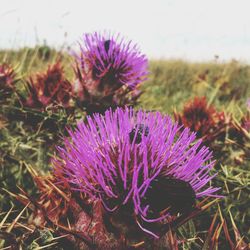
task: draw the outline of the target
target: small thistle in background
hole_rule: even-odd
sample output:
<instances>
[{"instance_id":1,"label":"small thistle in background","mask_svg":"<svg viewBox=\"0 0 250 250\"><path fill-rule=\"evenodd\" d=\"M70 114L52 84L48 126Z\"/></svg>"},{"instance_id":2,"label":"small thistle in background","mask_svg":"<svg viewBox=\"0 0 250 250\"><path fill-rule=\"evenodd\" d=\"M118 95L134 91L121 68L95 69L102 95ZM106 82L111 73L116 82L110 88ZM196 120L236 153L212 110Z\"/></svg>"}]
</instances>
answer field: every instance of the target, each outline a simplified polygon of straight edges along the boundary
<instances>
[{"instance_id":1,"label":"small thistle in background","mask_svg":"<svg viewBox=\"0 0 250 250\"><path fill-rule=\"evenodd\" d=\"M111 35L106 33L98 33L96 32L92 34L85 34L83 38L83 43L80 43L80 54L75 54L76 60L76 64L75 71L77 80L76 80L74 88L77 98L86 109L87 113L91 114L95 112L103 112L110 107L114 108L118 106L133 105L141 94L137 88L139 84L146 80L148 72L148 60L131 41L127 42L119 34L115 35Z\"/></svg>"},{"instance_id":2,"label":"small thistle in background","mask_svg":"<svg viewBox=\"0 0 250 250\"><path fill-rule=\"evenodd\" d=\"M69 131L70 138L65 138L63 147L58 147L58 156L53 159L54 171L58 184L63 183L68 183L72 191L79 191L85 194L94 202L101 202L104 210L102 215L105 219L105 225L101 226L121 238L133 242L152 237L157 239L161 236L162 228L167 227L181 216L189 216L194 210L196 206L196 200L205 197L218 197L215 193L220 189L208 185L215 175L210 176L210 171L213 167L215 162L212 158L212 153L207 147L203 146L201 140L195 142L196 136L187 128L180 132L181 127L171 121L170 117L161 115L159 112L153 113L141 111L135 111L131 108L124 109L119 108L114 111L106 111L104 115L96 114L92 117L87 117L87 123L78 123L76 131Z\"/></svg>"},{"instance_id":3,"label":"small thistle in background","mask_svg":"<svg viewBox=\"0 0 250 250\"><path fill-rule=\"evenodd\" d=\"M207 133L214 126L215 122L215 111L214 107L208 105L205 97L199 98L201 97L195 97L194 99L188 102L184 105L183 114L178 117L180 121L184 126L189 128L193 131L197 132L197 137L201 137Z\"/></svg>"},{"instance_id":4,"label":"small thistle in background","mask_svg":"<svg viewBox=\"0 0 250 250\"><path fill-rule=\"evenodd\" d=\"M210 142L221 135L224 131L227 122L224 112L218 112L212 105L208 105L206 97L196 97L192 100L191 100L184 105L183 113L175 113L175 118L178 122L186 127L195 132L198 138L203 138L205 141Z\"/></svg>"},{"instance_id":5,"label":"small thistle in background","mask_svg":"<svg viewBox=\"0 0 250 250\"><path fill-rule=\"evenodd\" d=\"M62 106L66 108L69 107L71 98L72 87L70 82L64 77L64 72L62 67L60 61L59 61L54 64L49 66L45 73L38 73L27 82L28 94L27 98L22 98L22 103L24 106L36 109L44 109L51 104L53 106L58 105Z\"/></svg>"},{"instance_id":6,"label":"small thistle in background","mask_svg":"<svg viewBox=\"0 0 250 250\"><path fill-rule=\"evenodd\" d=\"M0 64L0 100L4 100L6 98L10 97L13 91L15 82L16 82L16 74L13 68L9 65L5 63L4 64Z\"/></svg>"},{"instance_id":7,"label":"small thistle in background","mask_svg":"<svg viewBox=\"0 0 250 250\"><path fill-rule=\"evenodd\" d=\"M81 50L80 61L81 69L91 73L91 79L96 81L94 86L92 83L86 85L90 91L102 91L106 95L116 90L125 85L132 89L136 87L140 83L146 79L148 62L145 56L141 54L136 45L133 45L130 40L127 44L124 40L124 38L120 38L119 35L112 35L96 33L92 34L85 34L83 40L85 45L80 45Z\"/></svg>"}]
</instances>

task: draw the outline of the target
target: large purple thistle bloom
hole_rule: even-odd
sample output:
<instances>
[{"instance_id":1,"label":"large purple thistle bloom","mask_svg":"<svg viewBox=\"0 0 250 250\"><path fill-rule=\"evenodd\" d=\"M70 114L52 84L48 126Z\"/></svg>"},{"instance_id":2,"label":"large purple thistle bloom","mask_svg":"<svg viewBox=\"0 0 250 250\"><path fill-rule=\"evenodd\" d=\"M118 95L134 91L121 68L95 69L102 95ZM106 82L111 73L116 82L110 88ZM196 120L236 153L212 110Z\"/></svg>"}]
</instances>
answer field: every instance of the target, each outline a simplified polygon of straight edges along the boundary
<instances>
[{"instance_id":1,"label":"large purple thistle bloom","mask_svg":"<svg viewBox=\"0 0 250 250\"><path fill-rule=\"evenodd\" d=\"M136 87L140 83L146 79L148 72L147 68L148 66L148 61L145 55L141 54L137 46L130 41L126 42L124 38L121 38L119 34L113 35L106 33L98 33L96 32L92 34L85 34L83 37L83 43L80 43L81 55L76 57L80 62L83 71L91 71L92 80L100 81L98 88L100 89L106 88L104 85L112 85L113 89L117 89L124 85L125 85L132 89Z\"/></svg>"},{"instance_id":2,"label":"large purple thistle bloom","mask_svg":"<svg viewBox=\"0 0 250 250\"><path fill-rule=\"evenodd\" d=\"M63 147L58 147L59 155L54 160L54 171L59 180L68 182L74 190L79 190L89 195L90 198L101 200L106 210L112 212L130 204L134 215L138 224L145 231L154 234L142 226L139 222L152 223L162 221L174 214L184 212L183 207L192 207L196 198L211 196L216 196L215 192L219 189L206 185L215 175L210 176L210 171L214 164L210 150L206 147L201 145L202 141L195 141L196 137L188 128L182 129L177 123L173 123L170 117L157 112L134 111L133 109L123 109L119 108L115 111L106 111L104 115L96 114L92 117L88 117L86 123L80 122L75 131L69 130L70 138L65 138Z\"/></svg>"}]
</instances>

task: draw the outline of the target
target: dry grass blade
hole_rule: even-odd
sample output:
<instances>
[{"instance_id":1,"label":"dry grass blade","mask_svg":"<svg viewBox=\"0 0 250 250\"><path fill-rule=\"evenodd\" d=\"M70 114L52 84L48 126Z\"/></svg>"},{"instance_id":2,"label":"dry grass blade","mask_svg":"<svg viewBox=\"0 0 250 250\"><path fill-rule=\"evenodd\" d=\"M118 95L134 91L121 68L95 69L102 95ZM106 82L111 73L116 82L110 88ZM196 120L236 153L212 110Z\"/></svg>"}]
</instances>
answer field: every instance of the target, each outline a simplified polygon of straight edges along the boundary
<instances>
[{"instance_id":1,"label":"dry grass blade","mask_svg":"<svg viewBox=\"0 0 250 250\"><path fill-rule=\"evenodd\" d=\"M210 242L212 237L212 233L214 229L215 223L217 219L218 215L218 209L216 213L214 216L208 232L206 239L202 248L202 250L207 250L211 248L209 247L211 242Z\"/></svg>"},{"instance_id":2,"label":"dry grass blade","mask_svg":"<svg viewBox=\"0 0 250 250\"><path fill-rule=\"evenodd\" d=\"M0 230L2 228L5 222L9 216L13 209L13 206L12 206L3 219L0 224Z\"/></svg>"},{"instance_id":3,"label":"dry grass blade","mask_svg":"<svg viewBox=\"0 0 250 250\"><path fill-rule=\"evenodd\" d=\"M6 232L2 232L2 230L1 230L4 225L5 222L8 218L13 209L13 207L11 207L9 211L7 213L3 219L0 224L0 238L4 239L9 238L13 238L13 235L10 235ZM0 240L0 248L2 248L5 242L5 240Z\"/></svg>"},{"instance_id":4,"label":"dry grass blade","mask_svg":"<svg viewBox=\"0 0 250 250\"><path fill-rule=\"evenodd\" d=\"M11 231L15 225L18 221L21 216L29 205L31 203L29 202L22 210L18 215L7 229L6 232L11 232Z\"/></svg>"},{"instance_id":5,"label":"dry grass blade","mask_svg":"<svg viewBox=\"0 0 250 250\"><path fill-rule=\"evenodd\" d=\"M12 246L7 246L9 247L0 248L0 250L7 250L12 248Z\"/></svg>"},{"instance_id":6,"label":"dry grass blade","mask_svg":"<svg viewBox=\"0 0 250 250\"><path fill-rule=\"evenodd\" d=\"M214 246L209 248L212 249L210 250L214 249L218 250L219 249L218 246L218 241L222 228L224 223L222 222L223 223L219 223L216 228L213 236L211 240L212 242L211 246Z\"/></svg>"},{"instance_id":7,"label":"dry grass blade","mask_svg":"<svg viewBox=\"0 0 250 250\"><path fill-rule=\"evenodd\" d=\"M56 242L54 242L40 247L35 248L35 250L45 249L53 246L59 243Z\"/></svg>"},{"instance_id":8,"label":"dry grass blade","mask_svg":"<svg viewBox=\"0 0 250 250\"><path fill-rule=\"evenodd\" d=\"M5 188L1 189L10 195L10 196L19 201L26 206L29 202L30 201L28 197L26 196L24 192L22 193L24 194L18 194L18 195L13 193L8 190L5 189ZM19 188L20 190L22 189L20 188Z\"/></svg>"},{"instance_id":9,"label":"dry grass blade","mask_svg":"<svg viewBox=\"0 0 250 250\"><path fill-rule=\"evenodd\" d=\"M238 250L245 250L249 249L248 246L248 244L242 239L245 238L241 236L239 231L235 223L232 215L230 211L229 211L231 222L233 226L234 236L235 234L235 240L237 244L236 243L235 249Z\"/></svg>"},{"instance_id":10,"label":"dry grass blade","mask_svg":"<svg viewBox=\"0 0 250 250\"><path fill-rule=\"evenodd\" d=\"M47 182L48 180L48 182L58 193L59 194L68 202L70 202L70 200L64 192L57 187L48 179Z\"/></svg>"},{"instance_id":11,"label":"dry grass blade","mask_svg":"<svg viewBox=\"0 0 250 250\"><path fill-rule=\"evenodd\" d=\"M169 246L171 250L178 250L178 242L176 236L171 229L170 229L167 234L167 237L169 242Z\"/></svg>"},{"instance_id":12,"label":"dry grass blade","mask_svg":"<svg viewBox=\"0 0 250 250\"><path fill-rule=\"evenodd\" d=\"M231 249L234 249L234 245L233 241L230 236L228 229L228 227L226 221L225 221L223 225L223 228L225 236L227 241L230 246Z\"/></svg>"},{"instance_id":13,"label":"dry grass blade","mask_svg":"<svg viewBox=\"0 0 250 250\"><path fill-rule=\"evenodd\" d=\"M200 202L191 213L182 215L178 218L169 224L165 225L161 228L161 235L164 235L170 228L173 230L179 227L191 219L195 217L210 207L220 199L215 199L209 202L210 203L205 203L207 202L209 198L206 198Z\"/></svg>"}]
</instances>

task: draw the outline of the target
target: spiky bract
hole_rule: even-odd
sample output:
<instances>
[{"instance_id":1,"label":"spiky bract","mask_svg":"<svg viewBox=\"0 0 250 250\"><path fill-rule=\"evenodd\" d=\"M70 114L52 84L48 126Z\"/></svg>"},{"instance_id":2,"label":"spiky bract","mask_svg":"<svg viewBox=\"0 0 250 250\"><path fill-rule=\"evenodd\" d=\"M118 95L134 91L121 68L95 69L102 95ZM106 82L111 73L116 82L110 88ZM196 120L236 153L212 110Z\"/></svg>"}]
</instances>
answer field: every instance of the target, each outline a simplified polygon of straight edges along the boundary
<instances>
[{"instance_id":1,"label":"spiky bract","mask_svg":"<svg viewBox=\"0 0 250 250\"><path fill-rule=\"evenodd\" d=\"M60 61L59 61L54 64L49 66L46 72L42 73L38 73L27 82L28 94L27 98L22 98L23 105L31 108L40 109L44 109L50 105L60 105L64 107L68 107L70 103L72 88L71 84L64 76L63 66L62 68Z\"/></svg>"}]
</instances>

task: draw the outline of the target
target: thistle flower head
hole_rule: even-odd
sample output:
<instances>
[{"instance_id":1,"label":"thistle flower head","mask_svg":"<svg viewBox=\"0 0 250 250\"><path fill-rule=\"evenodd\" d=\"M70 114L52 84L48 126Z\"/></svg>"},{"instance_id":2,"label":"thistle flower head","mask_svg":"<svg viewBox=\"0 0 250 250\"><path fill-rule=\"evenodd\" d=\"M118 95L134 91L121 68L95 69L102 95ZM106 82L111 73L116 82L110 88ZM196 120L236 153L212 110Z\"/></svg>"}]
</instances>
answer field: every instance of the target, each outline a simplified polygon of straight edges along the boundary
<instances>
[{"instance_id":1,"label":"thistle flower head","mask_svg":"<svg viewBox=\"0 0 250 250\"><path fill-rule=\"evenodd\" d=\"M133 45L131 41L126 42L124 38L120 38L119 34L115 35L111 35L107 33L98 33L96 32L92 34L85 34L83 37L83 44L80 44L81 53L78 59L82 65L82 70L86 70L91 72L91 78L96 81L97 87L100 90L106 89L108 91L113 91L125 85L132 89L141 82L144 81L148 73L147 70L148 62L145 56L138 50L137 45Z\"/></svg>"},{"instance_id":2,"label":"thistle flower head","mask_svg":"<svg viewBox=\"0 0 250 250\"><path fill-rule=\"evenodd\" d=\"M65 79L63 69L59 61L56 64L50 65L45 73L37 73L35 77L31 77L27 85L29 92L27 99L23 100L23 105L34 108L44 108L51 104L57 104L62 105L65 107L69 106L69 103L71 96L72 87L69 81Z\"/></svg>"},{"instance_id":3,"label":"thistle flower head","mask_svg":"<svg viewBox=\"0 0 250 250\"><path fill-rule=\"evenodd\" d=\"M140 95L137 88L147 77L148 71L148 61L145 55L140 52L137 46L130 41L127 41L118 34L98 33L96 32L92 34L86 34L83 36L83 40L80 44L80 54L75 53L76 60L75 73L77 78L74 84L74 92L81 106L85 107L87 113L100 112L102 113L110 107L115 108L119 106L132 105L136 102Z\"/></svg>"},{"instance_id":4,"label":"thistle flower head","mask_svg":"<svg viewBox=\"0 0 250 250\"><path fill-rule=\"evenodd\" d=\"M13 89L14 87L15 79L16 75L14 70L10 65L6 64L1 64L0 67L0 95L4 97L8 97Z\"/></svg>"},{"instance_id":5,"label":"thistle flower head","mask_svg":"<svg viewBox=\"0 0 250 250\"><path fill-rule=\"evenodd\" d=\"M214 107L208 105L205 97L195 97L194 99L185 104L183 112L180 116L177 115L177 120L178 120L186 127L188 127L193 131L197 132L197 137L201 137L205 135L215 126L216 120L216 111Z\"/></svg>"},{"instance_id":6,"label":"thistle flower head","mask_svg":"<svg viewBox=\"0 0 250 250\"><path fill-rule=\"evenodd\" d=\"M214 176L210 176L210 171L214 164L210 150L206 147L201 145L201 140L195 141L195 133L191 133L188 127L181 131L178 124L172 122L171 118L156 112L155 113L118 108L114 111L106 111L104 115L96 114L92 117L88 117L86 123L79 123L75 131L69 130L70 138L65 138L63 147L58 147L58 157L53 159L55 176L60 181L69 183L73 189L82 191L91 198L101 200L106 210L110 212L118 211L125 207L131 214L139 226L146 232L151 232L145 228L144 223L152 224L171 218L171 216L190 211L194 205L197 198L217 195L213 194L219 189L206 185Z\"/></svg>"}]
</instances>

